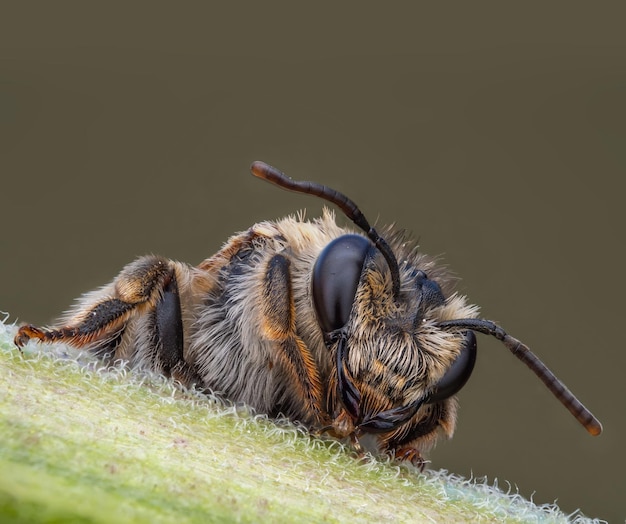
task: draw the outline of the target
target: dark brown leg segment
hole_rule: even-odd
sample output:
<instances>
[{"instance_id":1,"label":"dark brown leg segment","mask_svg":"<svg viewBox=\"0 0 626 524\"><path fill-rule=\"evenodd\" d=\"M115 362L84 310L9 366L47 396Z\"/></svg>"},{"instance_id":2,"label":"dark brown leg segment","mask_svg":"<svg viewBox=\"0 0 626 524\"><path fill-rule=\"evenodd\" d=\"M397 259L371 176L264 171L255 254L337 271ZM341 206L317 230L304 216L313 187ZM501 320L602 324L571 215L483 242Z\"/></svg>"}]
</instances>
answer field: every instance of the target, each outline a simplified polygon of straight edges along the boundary
<instances>
[{"instance_id":1,"label":"dark brown leg segment","mask_svg":"<svg viewBox=\"0 0 626 524\"><path fill-rule=\"evenodd\" d=\"M195 386L201 388L203 387L202 381L196 370L184 360L184 333L180 295L175 272L172 271L171 277L165 280L153 313L154 331L153 343L154 347L154 361L153 368L167 376L173 378L187 387Z\"/></svg>"},{"instance_id":2,"label":"dark brown leg segment","mask_svg":"<svg viewBox=\"0 0 626 524\"><path fill-rule=\"evenodd\" d=\"M183 359L183 337L184 337L179 294L175 273L172 273L171 278L165 283L160 300L157 302L154 314L155 326L155 343L159 360L163 369L166 374L170 374L171 370Z\"/></svg>"}]
</instances>

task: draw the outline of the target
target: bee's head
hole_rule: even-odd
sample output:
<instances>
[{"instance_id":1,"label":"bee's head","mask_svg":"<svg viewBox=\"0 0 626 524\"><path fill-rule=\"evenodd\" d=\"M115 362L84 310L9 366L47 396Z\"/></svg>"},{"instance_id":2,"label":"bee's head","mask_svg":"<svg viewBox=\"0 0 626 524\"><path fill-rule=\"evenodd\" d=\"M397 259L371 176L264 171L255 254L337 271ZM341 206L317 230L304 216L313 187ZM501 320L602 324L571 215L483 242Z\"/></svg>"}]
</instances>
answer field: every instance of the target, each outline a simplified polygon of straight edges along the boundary
<instances>
[{"instance_id":1,"label":"bee's head","mask_svg":"<svg viewBox=\"0 0 626 524\"><path fill-rule=\"evenodd\" d=\"M476 356L475 331L494 336L531 369L548 388L593 436L601 433L602 425L564 385L523 343L507 334L499 325L477 317L477 308L466 305L463 297L446 294L442 287L446 280L440 278L433 264L415 253L403 253L402 242L392 246L373 228L353 201L335 190L313 182L295 181L263 162L254 162L250 168L254 175L287 189L320 197L338 206L367 236L347 234L330 242L321 252L314 266L312 281L313 302L326 344L335 357L336 394L347 415L347 434L354 438L360 433L384 433L395 431L414 417L422 406L444 401L458 392L472 373ZM396 253L402 255L400 264Z\"/></svg>"},{"instance_id":2,"label":"bee's head","mask_svg":"<svg viewBox=\"0 0 626 524\"><path fill-rule=\"evenodd\" d=\"M448 298L439 283L447 284L448 279L428 258L411 251L406 252L402 264L398 265L394 256L390 262L367 237L354 234L339 236L326 246L315 263L312 278L313 302L326 344L336 358L336 393L349 417L348 430L369 433L392 431L409 421L424 404L440 402L456 394L467 381L473 369L476 356L476 338L472 331L450 332L437 327L440 321L459 317L475 317L477 308L466 306L463 298L453 294ZM403 242L398 242L390 252L403 252ZM397 294L393 292L393 274L398 274ZM389 263L396 265L396 271L389 270Z\"/></svg>"}]
</instances>

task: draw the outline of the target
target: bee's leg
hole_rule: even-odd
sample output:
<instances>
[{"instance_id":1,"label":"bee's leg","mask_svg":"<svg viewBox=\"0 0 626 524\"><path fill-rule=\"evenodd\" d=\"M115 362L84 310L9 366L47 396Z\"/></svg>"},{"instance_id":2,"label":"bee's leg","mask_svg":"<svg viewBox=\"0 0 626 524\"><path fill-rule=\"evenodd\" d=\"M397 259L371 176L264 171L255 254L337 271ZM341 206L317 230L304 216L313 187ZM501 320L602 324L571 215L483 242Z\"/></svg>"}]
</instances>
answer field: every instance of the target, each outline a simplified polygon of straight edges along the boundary
<instances>
[{"instance_id":1,"label":"bee's leg","mask_svg":"<svg viewBox=\"0 0 626 524\"><path fill-rule=\"evenodd\" d=\"M199 375L184 359L184 332L179 287L177 275L184 277L186 266L157 256L145 256L127 265L111 284L98 291L86 295L74 310L69 313L60 327L48 329L27 325L21 327L13 341L20 348L33 339L45 343L62 342L78 348L85 348L97 354L130 361L135 365L146 366L155 371L176 379L186 386L202 385Z\"/></svg>"},{"instance_id":2,"label":"bee's leg","mask_svg":"<svg viewBox=\"0 0 626 524\"><path fill-rule=\"evenodd\" d=\"M187 387L196 386L202 388L203 382L196 370L184 360L184 330L179 290L175 271L172 271L171 278L165 281L158 300L152 313L153 329L148 328L153 334L150 347L152 369L161 372L166 376L174 378Z\"/></svg>"},{"instance_id":3,"label":"bee's leg","mask_svg":"<svg viewBox=\"0 0 626 524\"><path fill-rule=\"evenodd\" d=\"M289 260L281 255L276 255L268 262L263 289L262 312L262 332L265 338L273 343L275 349L274 356L283 369L289 376L289 381L293 386L293 390L304 409L304 421L320 424L326 423L322 410L322 387L317 368L314 360L309 350L301 339L296 335L295 307L292 292Z\"/></svg>"},{"instance_id":4,"label":"bee's leg","mask_svg":"<svg viewBox=\"0 0 626 524\"><path fill-rule=\"evenodd\" d=\"M184 366L183 352L184 344L184 335L179 291L175 271L172 271L171 276L165 280L152 314L154 325L153 329L148 328L152 333L151 347L153 348L154 362L153 366L169 377L173 370L178 367Z\"/></svg>"},{"instance_id":5,"label":"bee's leg","mask_svg":"<svg viewBox=\"0 0 626 524\"><path fill-rule=\"evenodd\" d=\"M74 310L69 313L65 320L65 325L49 329L27 325L20 328L15 338L15 344L19 347L24 346L29 340L34 339L44 342L62 342L77 347L94 347L98 349L120 338L129 320L133 315L155 309L157 318L175 317L172 312L177 307L180 312L180 304L177 297L176 275L172 263L162 258L152 256L141 258L127 265L111 284L99 291L86 295ZM183 328L175 327L165 333L166 339L176 346L176 332ZM180 322L174 324L180 326Z\"/></svg>"},{"instance_id":6,"label":"bee's leg","mask_svg":"<svg viewBox=\"0 0 626 524\"><path fill-rule=\"evenodd\" d=\"M395 450L394 457L396 460L404 462L410 462L414 466L419 469L420 472L424 471L427 461L421 454L421 453L417 448L413 447L403 447Z\"/></svg>"},{"instance_id":7,"label":"bee's leg","mask_svg":"<svg viewBox=\"0 0 626 524\"><path fill-rule=\"evenodd\" d=\"M91 347L99 353L104 353L108 349L114 349L120 341L123 334L126 322L134 306L116 298L107 298L83 307L84 309L77 311L78 318L61 326L53 328L46 328L29 325L24 325L20 327L14 339L15 345L20 348L26 345L31 339L44 343L62 342L78 348Z\"/></svg>"},{"instance_id":8,"label":"bee's leg","mask_svg":"<svg viewBox=\"0 0 626 524\"><path fill-rule=\"evenodd\" d=\"M428 451L434 444L438 436L441 428L450 436L453 429L454 421L450 427L450 413L448 410L448 402L444 401L435 404L429 405L429 411L425 417L418 414L418 418L416 422L412 424L408 432L401 439L394 439L387 443L387 447L389 454L393 456L396 460L409 462L422 471L423 471L428 461L423 457L421 452L424 450Z\"/></svg>"}]
</instances>

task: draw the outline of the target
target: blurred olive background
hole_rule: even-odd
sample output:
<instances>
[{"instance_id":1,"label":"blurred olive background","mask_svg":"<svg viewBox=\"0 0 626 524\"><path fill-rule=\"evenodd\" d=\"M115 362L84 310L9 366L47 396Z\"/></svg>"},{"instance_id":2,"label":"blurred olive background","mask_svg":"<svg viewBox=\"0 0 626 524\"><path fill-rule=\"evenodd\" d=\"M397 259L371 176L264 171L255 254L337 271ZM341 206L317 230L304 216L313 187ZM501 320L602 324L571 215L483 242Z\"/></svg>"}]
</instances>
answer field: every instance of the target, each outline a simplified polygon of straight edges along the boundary
<instances>
[{"instance_id":1,"label":"blurred olive background","mask_svg":"<svg viewBox=\"0 0 626 524\"><path fill-rule=\"evenodd\" d=\"M570 3L513 6L509 4L425 6L319 5L309 9L285 4L236 3L214 7L179 3L169 9L152 3L100 7L43 3L0 8L0 161L2 226L0 268L0 308L19 321L48 323L82 293L107 282L137 256L152 252L196 264L216 251L231 234L264 219L274 219L306 207L311 217L322 209L317 199L281 191L249 176L248 164L257 159L272 163L295 178L317 180L347 193L373 221L394 222L414 232L424 251L440 255L461 279L459 289L481 306L484 314L527 343L604 422L605 433L596 439L588 435L521 363L493 338L481 337L477 369L462 393L457 435L432 453L433 467L513 484L538 503L557 501L566 512L580 507L587 515L620 521L626 517L624 342L624 194L622 180L626 163L626 39L623 13L598 4L587 10Z\"/></svg>"}]
</instances>

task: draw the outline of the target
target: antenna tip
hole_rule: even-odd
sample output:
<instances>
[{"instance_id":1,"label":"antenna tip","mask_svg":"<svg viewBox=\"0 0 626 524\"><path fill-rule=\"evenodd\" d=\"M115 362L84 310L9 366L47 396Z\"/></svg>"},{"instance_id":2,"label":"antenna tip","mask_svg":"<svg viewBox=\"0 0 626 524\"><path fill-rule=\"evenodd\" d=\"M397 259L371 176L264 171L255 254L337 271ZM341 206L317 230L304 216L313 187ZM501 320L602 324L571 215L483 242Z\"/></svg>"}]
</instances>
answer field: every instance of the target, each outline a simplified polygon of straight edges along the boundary
<instances>
[{"instance_id":1,"label":"antenna tip","mask_svg":"<svg viewBox=\"0 0 626 524\"><path fill-rule=\"evenodd\" d=\"M597 436L601 434L603 430L602 424L596 419L595 418L585 425L585 427L589 433L593 436Z\"/></svg>"},{"instance_id":2,"label":"antenna tip","mask_svg":"<svg viewBox=\"0 0 626 524\"><path fill-rule=\"evenodd\" d=\"M266 174L268 170L273 169L269 165L261 161L255 161L251 163L250 169L253 175L259 178L266 178Z\"/></svg>"}]
</instances>

